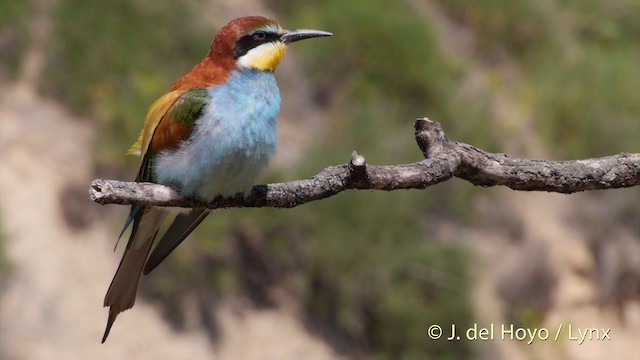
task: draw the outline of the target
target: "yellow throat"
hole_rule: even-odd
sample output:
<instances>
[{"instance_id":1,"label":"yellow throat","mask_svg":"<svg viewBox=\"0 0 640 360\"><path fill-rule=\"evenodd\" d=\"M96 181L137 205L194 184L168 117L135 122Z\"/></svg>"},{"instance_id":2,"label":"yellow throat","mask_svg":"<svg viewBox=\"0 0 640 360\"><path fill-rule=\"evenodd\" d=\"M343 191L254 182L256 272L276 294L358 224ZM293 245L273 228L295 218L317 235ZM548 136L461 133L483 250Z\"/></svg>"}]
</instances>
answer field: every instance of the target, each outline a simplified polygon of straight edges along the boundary
<instances>
[{"instance_id":1,"label":"yellow throat","mask_svg":"<svg viewBox=\"0 0 640 360\"><path fill-rule=\"evenodd\" d=\"M274 71L286 53L287 47L284 43L277 41L279 42L269 42L256 47L250 50L244 55L238 59L238 66L246 68L250 68L263 71Z\"/></svg>"}]
</instances>

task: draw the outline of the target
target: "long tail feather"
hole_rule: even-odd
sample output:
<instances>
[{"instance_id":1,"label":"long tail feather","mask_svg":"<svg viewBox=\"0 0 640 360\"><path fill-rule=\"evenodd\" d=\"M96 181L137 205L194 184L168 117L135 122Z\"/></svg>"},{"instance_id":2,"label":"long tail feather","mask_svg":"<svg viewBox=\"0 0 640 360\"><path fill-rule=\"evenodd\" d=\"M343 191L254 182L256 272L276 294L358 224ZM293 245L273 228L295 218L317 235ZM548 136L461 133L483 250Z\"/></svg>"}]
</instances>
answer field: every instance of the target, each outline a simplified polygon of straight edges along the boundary
<instances>
[{"instance_id":1,"label":"long tail feather","mask_svg":"<svg viewBox=\"0 0 640 360\"><path fill-rule=\"evenodd\" d=\"M122 237L126 230L134 220L137 216L141 209L145 208L144 207L140 205L132 205L130 212L124 225L119 235L115 245L114 248L114 253Z\"/></svg>"},{"instance_id":2,"label":"long tail feather","mask_svg":"<svg viewBox=\"0 0 640 360\"><path fill-rule=\"evenodd\" d=\"M104 343L116 318L119 313L128 309L134 305L137 291L138 283L145 263L163 220L167 213L166 210L146 207L140 210L135 217L133 228L130 238L117 271L106 294L104 301L104 306L110 306L109 315L104 335L102 341Z\"/></svg>"},{"instance_id":3,"label":"long tail feather","mask_svg":"<svg viewBox=\"0 0 640 360\"><path fill-rule=\"evenodd\" d=\"M188 213L178 215L160 240L148 259L143 272L146 275L159 265L207 216L210 212L210 210L204 209L195 209Z\"/></svg>"}]
</instances>

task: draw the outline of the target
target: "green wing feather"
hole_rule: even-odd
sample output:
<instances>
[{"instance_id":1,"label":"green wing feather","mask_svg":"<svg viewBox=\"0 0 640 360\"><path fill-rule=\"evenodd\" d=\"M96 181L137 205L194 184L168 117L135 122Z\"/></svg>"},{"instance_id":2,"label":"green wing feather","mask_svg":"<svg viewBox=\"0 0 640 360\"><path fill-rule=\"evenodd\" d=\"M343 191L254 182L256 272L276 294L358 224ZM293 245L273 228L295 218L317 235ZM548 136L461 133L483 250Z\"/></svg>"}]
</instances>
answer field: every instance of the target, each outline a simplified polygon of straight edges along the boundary
<instances>
[{"instance_id":1,"label":"green wing feather","mask_svg":"<svg viewBox=\"0 0 640 360\"><path fill-rule=\"evenodd\" d=\"M201 113L203 107L206 103L209 97L207 89L194 89L184 93L178 100L171 109L170 116L175 122L192 126Z\"/></svg>"}]
</instances>

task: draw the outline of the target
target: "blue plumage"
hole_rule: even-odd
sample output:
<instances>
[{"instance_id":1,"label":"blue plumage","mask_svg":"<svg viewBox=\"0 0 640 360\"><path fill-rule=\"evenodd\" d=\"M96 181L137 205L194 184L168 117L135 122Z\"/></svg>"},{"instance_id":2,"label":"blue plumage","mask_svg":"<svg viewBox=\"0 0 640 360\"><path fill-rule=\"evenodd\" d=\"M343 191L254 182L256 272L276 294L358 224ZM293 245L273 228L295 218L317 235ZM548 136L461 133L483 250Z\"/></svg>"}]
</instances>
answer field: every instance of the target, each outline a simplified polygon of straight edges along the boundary
<instances>
[{"instance_id":1,"label":"blue plumage","mask_svg":"<svg viewBox=\"0 0 640 360\"><path fill-rule=\"evenodd\" d=\"M177 149L167 150L158 154L153 168L155 180L159 183L176 187L185 195L197 197L210 202L216 195L232 195L249 190L258 175L275 151L277 139L276 120L280 107L280 95L273 72L244 69L231 72L228 81L223 84L208 89L208 99L189 139L183 142Z\"/></svg>"}]
</instances>

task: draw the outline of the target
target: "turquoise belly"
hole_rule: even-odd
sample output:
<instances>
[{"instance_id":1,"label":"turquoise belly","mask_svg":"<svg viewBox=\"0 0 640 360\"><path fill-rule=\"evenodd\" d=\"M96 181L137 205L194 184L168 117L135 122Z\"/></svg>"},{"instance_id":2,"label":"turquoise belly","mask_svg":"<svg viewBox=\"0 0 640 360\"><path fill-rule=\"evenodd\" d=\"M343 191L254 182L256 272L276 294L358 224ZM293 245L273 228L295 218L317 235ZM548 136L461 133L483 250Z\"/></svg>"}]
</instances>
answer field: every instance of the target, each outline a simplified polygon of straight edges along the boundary
<instances>
[{"instance_id":1,"label":"turquoise belly","mask_svg":"<svg viewBox=\"0 0 640 360\"><path fill-rule=\"evenodd\" d=\"M177 187L185 196L193 196L209 201L218 195L231 195L249 190L275 151L277 137L276 120L280 106L280 97L274 75L270 72L252 71L233 71L226 84L208 89L210 98L196 122L189 139L180 144L179 148L158 154L154 167L154 178L159 183Z\"/></svg>"}]
</instances>

